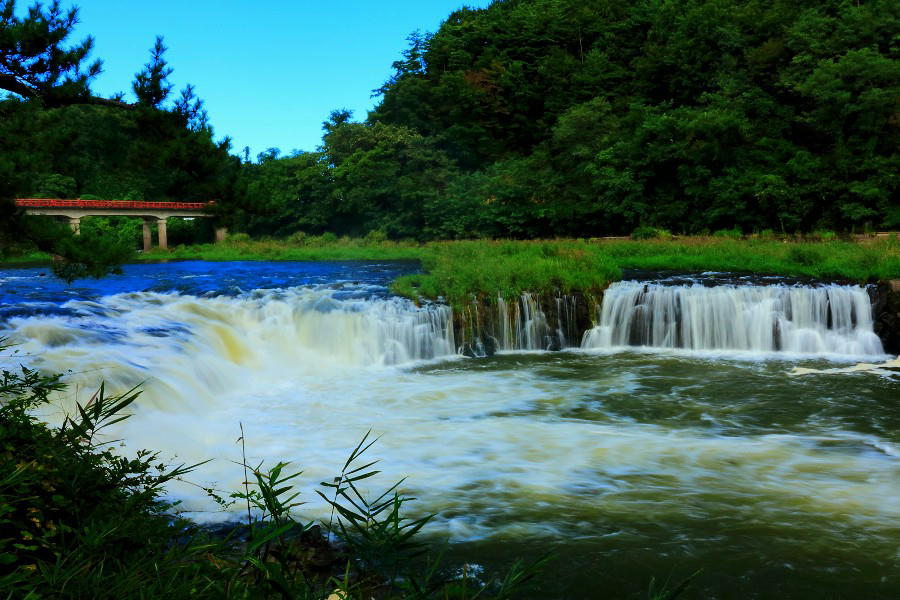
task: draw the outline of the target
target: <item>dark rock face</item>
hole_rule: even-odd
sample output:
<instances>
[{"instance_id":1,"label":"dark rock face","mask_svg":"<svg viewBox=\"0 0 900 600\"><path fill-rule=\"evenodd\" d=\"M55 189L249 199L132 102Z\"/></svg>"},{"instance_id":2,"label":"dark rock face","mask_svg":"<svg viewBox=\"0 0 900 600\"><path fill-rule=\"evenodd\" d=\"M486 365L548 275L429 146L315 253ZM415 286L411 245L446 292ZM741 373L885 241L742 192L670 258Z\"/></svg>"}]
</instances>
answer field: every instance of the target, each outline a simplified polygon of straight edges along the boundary
<instances>
[{"instance_id":1,"label":"dark rock face","mask_svg":"<svg viewBox=\"0 0 900 600\"><path fill-rule=\"evenodd\" d=\"M881 340L885 352L896 355L900 353L900 280L880 281L875 287L871 288L871 294L873 301L874 330Z\"/></svg>"},{"instance_id":2,"label":"dark rock face","mask_svg":"<svg viewBox=\"0 0 900 600\"><path fill-rule=\"evenodd\" d=\"M478 339L463 343L459 350L459 353L470 358L483 358L492 356L497 352L496 342L493 337L488 336L484 340Z\"/></svg>"}]
</instances>

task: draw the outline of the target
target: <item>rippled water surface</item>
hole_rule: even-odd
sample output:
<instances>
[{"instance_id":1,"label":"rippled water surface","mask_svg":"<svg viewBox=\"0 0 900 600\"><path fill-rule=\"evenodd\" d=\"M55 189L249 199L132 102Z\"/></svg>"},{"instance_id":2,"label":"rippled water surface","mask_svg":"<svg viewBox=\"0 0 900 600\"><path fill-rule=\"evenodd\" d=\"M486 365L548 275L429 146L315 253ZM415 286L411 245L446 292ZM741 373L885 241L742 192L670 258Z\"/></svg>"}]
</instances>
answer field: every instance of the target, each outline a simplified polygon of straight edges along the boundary
<instances>
[{"instance_id":1,"label":"rippled water surface","mask_svg":"<svg viewBox=\"0 0 900 600\"><path fill-rule=\"evenodd\" d=\"M149 446L185 462L214 459L194 474L195 481L228 489L239 485L239 423L243 423L252 460L290 460L305 473L309 516L327 514L311 489L337 472L352 447L369 428L382 437L371 452L382 459L382 485L404 477L419 513L438 512L431 534L451 538L450 557L498 569L518 557L533 558L550 549L557 555L535 597L644 597L651 578L675 582L701 569L687 598L895 598L900 596L900 381L890 368L875 372L819 373L851 364L807 356L784 360L773 354L627 351L511 352L480 360L456 357L445 308L415 306L388 296L384 286L395 276L417 268L410 263L175 263L128 267L125 276L68 288L33 269L0 270L0 334L19 342L19 355L47 370L69 370L70 392L56 401L60 410L104 380L118 389L141 383L145 392L133 418L119 430L129 450ZM227 520L197 487L186 485L171 490L199 520ZM791 375L797 366L813 372Z\"/></svg>"}]
</instances>

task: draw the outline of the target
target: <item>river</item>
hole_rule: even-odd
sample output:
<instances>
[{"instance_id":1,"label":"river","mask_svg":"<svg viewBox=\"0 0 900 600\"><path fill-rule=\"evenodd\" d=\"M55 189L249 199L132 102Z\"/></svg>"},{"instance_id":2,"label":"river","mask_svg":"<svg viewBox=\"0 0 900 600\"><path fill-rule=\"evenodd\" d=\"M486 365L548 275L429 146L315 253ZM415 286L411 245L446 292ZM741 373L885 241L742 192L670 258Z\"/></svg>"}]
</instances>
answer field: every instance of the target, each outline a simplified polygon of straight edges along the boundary
<instances>
[{"instance_id":1,"label":"river","mask_svg":"<svg viewBox=\"0 0 900 600\"><path fill-rule=\"evenodd\" d=\"M192 482L235 490L242 479L238 439L242 423L250 462L286 460L303 473L303 514L313 519L328 513L312 489L337 474L350 451L369 429L382 437L370 451L383 473L369 485L373 491L404 477L412 514L437 513L428 534L451 541L448 558L483 565L490 572L552 550L557 557L544 574L546 585L535 597L644 598L651 579L676 582L700 569L687 598L897 598L900 592L900 376L888 368L832 373L862 361L878 363L888 359L867 327L864 293L858 286L807 286L775 282L770 286L695 286L670 282L620 285L597 314L597 327L564 351L506 350L485 359L460 357L447 306L416 306L388 295L386 286L395 276L416 271L416 264L399 262L278 263L187 263L127 265L124 275L65 286L41 268L0 269L0 335L16 343L17 354L3 359L66 374L70 388L45 415L52 422L77 399L84 401L101 382L120 391L139 384L144 391L130 418L112 432L124 440L124 452L148 447L179 463L214 459L191 474ZM178 484L169 491L200 522L231 521L196 485ZM633 306L641 287L654 316L643 324ZM759 326L773 314L781 315L776 326ZM693 329L671 325L691 320Z\"/></svg>"}]
</instances>

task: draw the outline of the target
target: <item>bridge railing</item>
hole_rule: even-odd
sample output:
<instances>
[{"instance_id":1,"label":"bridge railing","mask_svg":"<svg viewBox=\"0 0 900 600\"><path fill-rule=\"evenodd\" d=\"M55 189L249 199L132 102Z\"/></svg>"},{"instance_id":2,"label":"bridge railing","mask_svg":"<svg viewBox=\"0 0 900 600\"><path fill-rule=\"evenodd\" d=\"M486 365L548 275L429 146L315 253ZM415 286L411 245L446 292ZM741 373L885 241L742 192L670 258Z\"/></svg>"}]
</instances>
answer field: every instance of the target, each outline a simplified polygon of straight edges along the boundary
<instances>
[{"instance_id":1,"label":"bridge railing","mask_svg":"<svg viewBox=\"0 0 900 600\"><path fill-rule=\"evenodd\" d=\"M22 198L16 200L17 206L28 208L73 208L94 209L98 208L115 209L145 209L168 210L201 210L215 205L215 201L201 202L158 202L136 201L100 200L66 199Z\"/></svg>"}]
</instances>

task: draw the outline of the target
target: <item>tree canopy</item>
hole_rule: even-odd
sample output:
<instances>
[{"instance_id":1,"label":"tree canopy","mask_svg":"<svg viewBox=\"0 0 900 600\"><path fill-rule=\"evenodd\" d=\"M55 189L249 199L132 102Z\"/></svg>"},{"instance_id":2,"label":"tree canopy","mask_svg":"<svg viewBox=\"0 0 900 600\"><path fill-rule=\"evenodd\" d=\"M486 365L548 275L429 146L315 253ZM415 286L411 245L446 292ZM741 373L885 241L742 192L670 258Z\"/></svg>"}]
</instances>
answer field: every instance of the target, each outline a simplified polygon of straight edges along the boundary
<instances>
[{"instance_id":1,"label":"tree canopy","mask_svg":"<svg viewBox=\"0 0 900 600\"><path fill-rule=\"evenodd\" d=\"M805 231L820 228L847 230L900 225L898 194L900 163L900 4L890 0L623 0L501 0L484 9L465 8L451 14L434 34L414 33L388 81L376 92L381 101L362 123L353 123L344 112L326 125L319 161L256 164L245 173L254 181L287 167L314 171L330 185L298 192L295 206L317 215L293 226L348 233L375 227L395 236L431 237L593 235L628 233L643 224L692 233L722 229ZM251 186L244 207L262 203ZM277 231L292 228L286 220Z\"/></svg>"}]
</instances>

